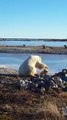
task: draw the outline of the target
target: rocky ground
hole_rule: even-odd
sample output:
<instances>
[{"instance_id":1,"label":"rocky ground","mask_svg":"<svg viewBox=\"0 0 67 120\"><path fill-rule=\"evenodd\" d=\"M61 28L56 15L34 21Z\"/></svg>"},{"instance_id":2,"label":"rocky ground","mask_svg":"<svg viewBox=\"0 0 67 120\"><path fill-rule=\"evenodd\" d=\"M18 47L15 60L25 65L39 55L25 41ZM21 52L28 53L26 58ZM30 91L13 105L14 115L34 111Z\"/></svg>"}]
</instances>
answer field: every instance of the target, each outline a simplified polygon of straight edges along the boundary
<instances>
[{"instance_id":1,"label":"rocky ground","mask_svg":"<svg viewBox=\"0 0 67 120\"><path fill-rule=\"evenodd\" d=\"M47 54L45 53L50 54L67 54L67 46L59 47L51 47L43 45L44 46L28 46L22 45L24 46L0 46L0 52L3 53L43 53Z\"/></svg>"},{"instance_id":2,"label":"rocky ground","mask_svg":"<svg viewBox=\"0 0 67 120\"><path fill-rule=\"evenodd\" d=\"M32 78L28 77L27 78L18 76L17 71L14 71L10 69L6 68L1 68L0 71L0 120L67 120L67 116L65 114L65 112L64 112L67 105L67 92L65 92L61 89L50 88L49 90L44 92L45 93L39 92L37 92L37 93L33 91L25 89L22 87L18 87L16 83L18 82L16 81L25 80L29 80Z\"/></svg>"}]
</instances>

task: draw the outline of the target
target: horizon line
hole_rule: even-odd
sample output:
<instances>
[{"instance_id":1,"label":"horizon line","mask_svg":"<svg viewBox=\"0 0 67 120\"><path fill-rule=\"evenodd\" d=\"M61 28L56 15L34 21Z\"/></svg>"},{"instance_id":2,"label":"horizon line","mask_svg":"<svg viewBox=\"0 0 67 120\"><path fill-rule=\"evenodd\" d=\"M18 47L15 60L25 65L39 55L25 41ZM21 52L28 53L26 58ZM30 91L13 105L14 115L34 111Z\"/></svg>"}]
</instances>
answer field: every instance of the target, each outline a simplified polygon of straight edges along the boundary
<instances>
[{"instance_id":1,"label":"horizon line","mask_svg":"<svg viewBox=\"0 0 67 120\"><path fill-rule=\"evenodd\" d=\"M32 38L26 37L0 37L0 39L45 39L49 40L47 39L57 40L55 39L64 40L62 39L66 40L67 38L34 38L30 37Z\"/></svg>"}]
</instances>

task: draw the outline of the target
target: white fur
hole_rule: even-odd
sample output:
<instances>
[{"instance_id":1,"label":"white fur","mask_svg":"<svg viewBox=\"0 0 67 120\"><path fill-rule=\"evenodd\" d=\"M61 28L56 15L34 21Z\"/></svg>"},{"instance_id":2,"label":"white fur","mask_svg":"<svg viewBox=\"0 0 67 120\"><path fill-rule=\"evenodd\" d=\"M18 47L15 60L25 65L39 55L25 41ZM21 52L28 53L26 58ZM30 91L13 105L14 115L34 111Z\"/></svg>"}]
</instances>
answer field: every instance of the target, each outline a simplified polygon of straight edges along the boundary
<instances>
[{"instance_id":1,"label":"white fur","mask_svg":"<svg viewBox=\"0 0 67 120\"><path fill-rule=\"evenodd\" d=\"M28 57L24 62L25 63L22 63L19 69L19 75L29 76L30 75L35 76L33 75L37 74L36 68L41 69L47 68L47 65L46 65L41 62L41 58L38 56L32 55Z\"/></svg>"}]
</instances>

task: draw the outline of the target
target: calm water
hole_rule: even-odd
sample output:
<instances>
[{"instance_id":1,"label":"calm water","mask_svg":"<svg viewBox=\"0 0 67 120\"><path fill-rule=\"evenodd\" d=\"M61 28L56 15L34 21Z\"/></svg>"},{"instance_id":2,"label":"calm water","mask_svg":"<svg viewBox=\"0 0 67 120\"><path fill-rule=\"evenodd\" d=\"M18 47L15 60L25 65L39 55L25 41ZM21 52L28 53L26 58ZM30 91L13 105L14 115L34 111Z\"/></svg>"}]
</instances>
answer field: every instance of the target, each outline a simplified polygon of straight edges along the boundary
<instances>
[{"instance_id":1,"label":"calm water","mask_svg":"<svg viewBox=\"0 0 67 120\"><path fill-rule=\"evenodd\" d=\"M67 45L67 42L55 42L51 41L51 42L46 41L48 42L44 41L0 41L0 45L8 45L12 46L19 45L19 46L25 44L27 46L37 46L41 45L52 46L62 46Z\"/></svg>"},{"instance_id":2,"label":"calm water","mask_svg":"<svg viewBox=\"0 0 67 120\"><path fill-rule=\"evenodd\" d=\"M58 55L44 54L35 54L41 56L43 63L47 64L49 67L49 72L58 72L65 68L67 68L67 55ZM24 60L30 55L28 54L14 54L4 53L0 53L0 65L7 65L9 67L16 69L18 69L22 62L24 62Z\"/></svg>"}]
</instances>

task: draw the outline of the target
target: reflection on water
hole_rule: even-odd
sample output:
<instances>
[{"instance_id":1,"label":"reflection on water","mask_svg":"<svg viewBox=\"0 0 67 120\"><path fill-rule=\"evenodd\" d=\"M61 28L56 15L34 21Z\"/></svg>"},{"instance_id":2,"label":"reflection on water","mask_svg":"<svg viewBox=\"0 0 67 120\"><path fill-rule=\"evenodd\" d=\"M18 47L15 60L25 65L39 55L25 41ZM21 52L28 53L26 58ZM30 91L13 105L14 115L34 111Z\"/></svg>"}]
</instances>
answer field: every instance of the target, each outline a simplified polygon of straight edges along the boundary
<instances>
[{"instance_id":1,"label":"reflection on water","mask_svg":"<svg viewBox=\"0 0 67 120\"><path fill-rule=\"evenodd\" d=\"M58 41L60 42L55 41L57 42L50 41L52 42L44 41L38 41L40 42L36 41L0 41L0 45L8 45L12 46L10 45L14 46L19 45L20 46L24 44L27 46L37 46L41 45L52 46L62 46L67 45L67 42L62 41L64 42L62 42Z\"/></svg>"},{"instance_id":2,"label":"reflection on water","mask_svg":"<svg viewBox=\"0 0 67 120\"><path fill-rule=\"evenodd\" d=\"M67 68L67 55L61 55L47 54L35 54L41 56L43 62L48 65L49 68L49 72L57 72L65 68ZM21 63L25 61L24 60L31 54L14 54L4 53L0 53L0 65L6 65L15 69L18 69Z\"/></svg>"}]
</instances>

